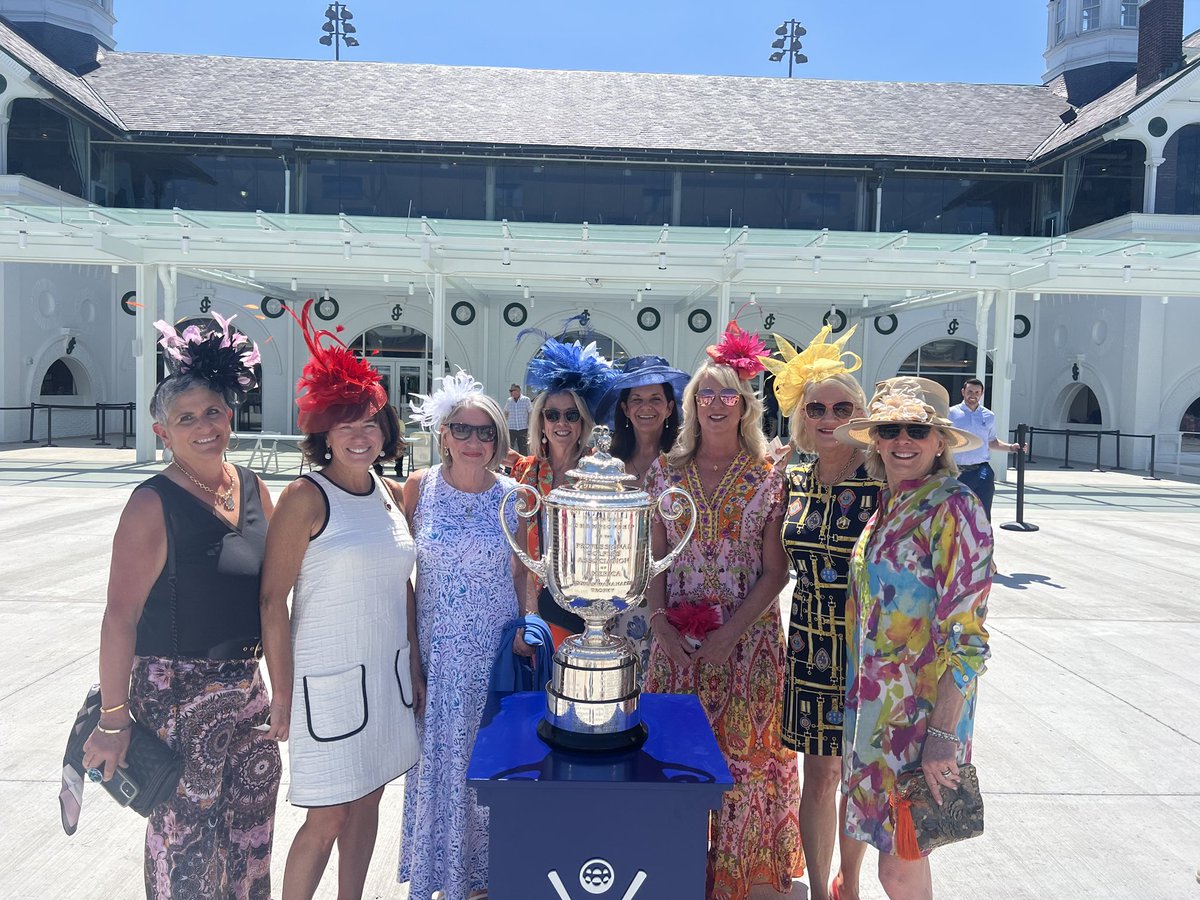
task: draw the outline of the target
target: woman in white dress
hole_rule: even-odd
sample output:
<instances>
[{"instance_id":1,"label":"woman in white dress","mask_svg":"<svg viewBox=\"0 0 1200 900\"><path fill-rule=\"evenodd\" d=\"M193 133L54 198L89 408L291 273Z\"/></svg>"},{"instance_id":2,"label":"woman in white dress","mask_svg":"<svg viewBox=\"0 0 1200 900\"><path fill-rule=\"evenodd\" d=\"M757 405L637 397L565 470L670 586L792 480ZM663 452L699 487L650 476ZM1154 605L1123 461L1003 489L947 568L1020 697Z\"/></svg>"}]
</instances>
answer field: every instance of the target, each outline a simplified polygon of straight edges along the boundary
<instances>
[{"instance_id":1,"label":"woman in white dress","mask_svg":"<svg viewBox=\"0 0 1200 900\"><path fill-rule=\"evenodd\" d=\"M421 752L418 767L406 778L403 838L398 880L410 883L410 900L428 900L436 890L444 900L473 900L486 895L488 871L488 810L477 804L475 792L466 782L466 771L488 693L490 675L505 628L519 615L516 583L522 576L499 525L499 501L516 482L495 472L508 453L506 421L499 408L470 376L462 372L443 378L442 388L419 404L413 417L438 438L442 464L410 474L403 491L417 546L417 603L420 647L428 686L427 704L421 721ZM533 653L518 630L511 651L527 656ZM509 527L516 530L516 516L509 505Z\"/></svg>"},{"instance_id":2,"label":"woman in white dress","mask_svg":"<svg viewBox=\"0 0 1200 900\"><path fill-rule=\"evenodd\" d=\"M289 852L283 880L283 900L313 897L335 843L338 847L338 898L360 898L376 839L379 805L385 786L415 765L418 750L414 716L423 706L424 691L415 633L415 599L409 581L416 553L404 512L400 485L375 476L372 464L394 459L403 446L400 425L373 368L355 357L329 332L312 330L306 305L302 323L312 356L301 381L299 425L308 436L301 446L314 471L292 482L282 493L268 536L262 587L263 644L274 689L269 736L290 742L290 803L309 810ZM294 592L289 623L288 592Z\"/></svg>"}]
</instances>

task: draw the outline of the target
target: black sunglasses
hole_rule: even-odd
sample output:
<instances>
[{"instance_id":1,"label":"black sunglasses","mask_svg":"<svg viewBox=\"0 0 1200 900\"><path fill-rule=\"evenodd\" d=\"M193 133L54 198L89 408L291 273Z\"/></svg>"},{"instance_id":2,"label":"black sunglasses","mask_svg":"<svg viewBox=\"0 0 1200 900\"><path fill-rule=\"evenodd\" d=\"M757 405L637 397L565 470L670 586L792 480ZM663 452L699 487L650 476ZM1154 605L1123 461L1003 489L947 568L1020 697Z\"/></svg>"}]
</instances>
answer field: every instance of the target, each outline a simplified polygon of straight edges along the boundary
<instances>
[{"instance_id":1,"label":"black sunglasses","mask_svg":"<svg viewBox=\"0 0 1200 900\"><path fill-rule=\"evenodd\" d=\"M557 409L543 409L542 414L545 420L552 423L556 423L562 419L569 423L576 423L580 421L581 415L577 409L571 409L564 412Z\"/></svg>"},{"instance_id":2,"label":"black sunglasses","mask_svg":"<svg viewBox=\"0 0 1200 900\"><path fill-rule=\"evenodd\" d=\"M933 426L926 424L882 424L876 426L872 429L878 439L891 441L898 438L902 430L906 432L908 437L913 440L918 441L926 439L931 433Z\"/></svg>"},{"instance_id":3,"label":"black sunglasses","mask_svg":"<svg viewBox=\"0 0 1200 900\"><path fill-rule=\"evenodd\" d=\"M852 416L855 408L852 402L843 401L834 403L831 408L819 402L810 402L804 407L807 417L814 420L818 420L824 417L830 408L836 418L846 420Z\"/></svg>"},{"instance_id":4,"label":"black sunglasses","mask_svg":"<svg viewBox=\"0 0 1200 900\"><path fill-rule=\"evenodd\" d=\"M483 425L475 425L464 423L454 422L447 425L451 435L458 441L467 441L473 432L482 443L494 443L497 438L497 427L491 424Z\"/></svg>"},{"instance_id":5,"label":"black sunglasses","mask_svg":"<svg viewBox=\"0 0 1200 900\"><path fill-rule=\"evenodd\" d=\"M725 406L731 407L736 406L740 398L739 391L732 389L723 389L719 393L711 389L701 389L696 392L695 399L698 405L706 407L712 404L714 400L718 397Z\"/></svg>"}]
</instances>

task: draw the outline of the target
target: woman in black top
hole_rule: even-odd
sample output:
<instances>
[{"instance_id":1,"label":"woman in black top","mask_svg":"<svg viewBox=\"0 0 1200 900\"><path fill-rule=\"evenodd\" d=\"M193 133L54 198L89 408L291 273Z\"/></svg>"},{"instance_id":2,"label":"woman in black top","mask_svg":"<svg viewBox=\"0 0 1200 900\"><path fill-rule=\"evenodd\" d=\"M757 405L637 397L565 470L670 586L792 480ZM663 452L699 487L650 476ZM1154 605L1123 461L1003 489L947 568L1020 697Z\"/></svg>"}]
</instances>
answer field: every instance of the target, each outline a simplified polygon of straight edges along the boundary
<instances>
[{"instance_id":1,"label":"woman in black top","mask_svg":"<svg viewBox=\"0 0 1200 900\"><path fill-rule=\"evenodd\" d=\"M262 482L249 470L223 462L231 431L231 408L253 384L252 370L259 353L248 339L218 318L219 328L205 334L189 328L182 336L158 322L171 375L158 386L150 406L155 432L173 455L171 465L136 488L124 510L115 535L100 650L101 719L85 746L83 763L109 779L126 758L133 719L154 731L184 757L184 770L174 797L153 810L148 820L144 870L148 898L270 897L270 866L275 802L281 774L279 748L258 728L267 722L269 700L257 667L262 648L258 589L272 502Z\"/></svg>"}]
</instances>

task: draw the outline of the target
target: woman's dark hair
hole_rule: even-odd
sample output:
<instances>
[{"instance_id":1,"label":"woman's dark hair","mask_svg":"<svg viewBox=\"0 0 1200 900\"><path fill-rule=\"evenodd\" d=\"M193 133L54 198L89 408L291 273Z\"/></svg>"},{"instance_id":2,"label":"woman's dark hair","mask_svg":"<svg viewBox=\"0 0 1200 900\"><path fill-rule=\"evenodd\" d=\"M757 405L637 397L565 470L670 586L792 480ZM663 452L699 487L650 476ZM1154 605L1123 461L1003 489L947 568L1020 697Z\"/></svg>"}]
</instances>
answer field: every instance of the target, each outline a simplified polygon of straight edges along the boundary
<instances>
[{"instance_id":1,"label":"woman's dark hair","mask_svg":"<svg viewBox=\"0 0 1200 900\"><path fill-rule=\"evenodd\" d=\"M628 461L636 450L636 437L632 424L625 413L622 405L626 402L633 388L627 388L621 391L614 413L614 433L611 452L613 456ZM659 385L662 389L666 399L674 407L665 421L660 441L661 452L667 452L673 444L678 433L680 421L679 406L670 383L663 382Z\"/></svg>"},{"instance_id":2,"label":"woman's dark hair","mask_svg":"<svg viewBox=\"0 0 1200 900\"><path fill-rule=\"evenodd\" d=\"M379 463L392 461L405 451L407 446L396 410L389 404L385 404L373 418L380 425L384 439L381 457L374 461ZM306 461L312 469L322 469L330 463L325 456L329 448L326 432L309 435L298 445Z\"/></svg>"}]
</instances>

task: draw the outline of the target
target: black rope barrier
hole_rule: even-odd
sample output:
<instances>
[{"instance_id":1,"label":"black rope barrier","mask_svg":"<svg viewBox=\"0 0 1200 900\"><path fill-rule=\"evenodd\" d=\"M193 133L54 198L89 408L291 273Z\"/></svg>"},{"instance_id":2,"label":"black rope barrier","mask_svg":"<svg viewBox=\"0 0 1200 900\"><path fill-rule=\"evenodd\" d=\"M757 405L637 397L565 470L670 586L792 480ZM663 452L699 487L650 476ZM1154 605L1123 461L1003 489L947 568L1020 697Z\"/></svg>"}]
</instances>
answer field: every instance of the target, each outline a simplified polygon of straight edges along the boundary
<instances>
[{"instance_id":1,"label":"black rope barrier","mask_svg":"<svg viewBox=\"0 0 1200 900\"><path fill-rule=\"evenodd\" d=\"M1016 521L1001 524L1001 528L1012 531L1035 532L1039 530L1039 526L1025 521L1024 516L1024 506L1026 454L1018 450L1016 456L1017 483L1016 488ZM1027 444L1028 427L1024 424L1018 424L1016 431L1016 442L1020 448Z\"/></svg>"},{"instance_id":2,"label":"black rope barrier","mask_svg":"<svg viewBox=\"0 0 1200 900\"><path fill-rule=\"evenodd\" d=\"M35 418L38 410L46 410L46 437L42 447L58 447L53 441L53 410L93 411L96 417L95 436L93 440L100 446L112 446L106 441L107 431L106 413L110 411L120 411L122 415L121 435L122 441L119 449L125 450L132 449L128 443L128 438L132 436L135 420L136 404L132 402L124 403L100 403L87 405L31 403L27 405L10 407L0 407L0 411L29 411L29 437L22 443L29 444L40 443L35 437Z\"/></svg>"}]
</instances>

